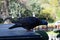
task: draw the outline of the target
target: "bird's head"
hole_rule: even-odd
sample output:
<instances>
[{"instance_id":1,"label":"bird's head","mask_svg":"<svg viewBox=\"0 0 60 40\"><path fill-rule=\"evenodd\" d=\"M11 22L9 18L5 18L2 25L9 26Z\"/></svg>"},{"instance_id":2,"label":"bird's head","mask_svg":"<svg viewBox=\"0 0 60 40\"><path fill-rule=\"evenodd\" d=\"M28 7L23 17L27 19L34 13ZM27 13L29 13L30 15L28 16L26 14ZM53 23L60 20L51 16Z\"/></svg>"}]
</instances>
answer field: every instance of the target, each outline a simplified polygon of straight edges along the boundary
<instances>
[{"instance_id":1,"label":"bird's head","mask_svg":"<svg viewBox=\"0 0 60 40\"><path fill-rule=\"evenodd\" d=\"M45 20L40 20L40 25L48 25L48 22Z\"/></svg>"}]
</instances>

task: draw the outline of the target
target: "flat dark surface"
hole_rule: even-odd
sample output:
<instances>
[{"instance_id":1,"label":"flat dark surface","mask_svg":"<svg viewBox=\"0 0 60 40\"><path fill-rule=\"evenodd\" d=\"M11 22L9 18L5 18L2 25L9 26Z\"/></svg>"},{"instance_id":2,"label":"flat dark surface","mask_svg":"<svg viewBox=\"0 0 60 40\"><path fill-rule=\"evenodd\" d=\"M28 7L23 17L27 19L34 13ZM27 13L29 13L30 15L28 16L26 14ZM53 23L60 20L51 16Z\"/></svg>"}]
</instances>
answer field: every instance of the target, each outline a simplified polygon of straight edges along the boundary
<instances>
[{"instance_id":1,"label":"flat dark surface","mask_svg":"<svg viewBox=\"0 0 60 40\"><path fill-rule=\"evenodd\" d=\"M0 24L0 40L3 39L1 40L6 39L22 39L31 38L35 38L33 39L37 38L41 38L41 35L37 33L33 32L27 32L26 29L21 28L9 29L7 29L13 25L14 24Z\"/></svg>"}]
</instances>

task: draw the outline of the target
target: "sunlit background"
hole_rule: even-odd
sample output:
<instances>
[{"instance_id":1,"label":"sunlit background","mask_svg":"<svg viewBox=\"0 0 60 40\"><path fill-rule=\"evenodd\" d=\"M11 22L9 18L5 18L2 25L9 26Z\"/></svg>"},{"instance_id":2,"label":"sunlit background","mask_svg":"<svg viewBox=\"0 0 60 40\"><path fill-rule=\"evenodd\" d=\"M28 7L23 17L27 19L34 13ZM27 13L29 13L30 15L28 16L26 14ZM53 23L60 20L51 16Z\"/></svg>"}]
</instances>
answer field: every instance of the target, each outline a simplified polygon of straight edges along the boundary
<instances>
[{"instance_id":1,"label":"sunlit background","mask_svg":"<svg viewBox=\"0 0 60 40\"><path fill-rule=\"evenodd\" d=\"M0 24L11 24L12 22L11 21L15 20L16 21L16 18L19 18L19 17L29 17L32 16L32 17L37 17L43 20L47 20L48 23L48 32L47 31L46 32L50 36L50 35L55 37L58 34L59 34L54 32L56 29L60 29L60 0L0 0ZM45 25L42 25L35 28L34 28L35 30L46 30L46 26ZM6 18L12 18L12 19L6 19ZM6 20L5 19L6 19ZM55 39L54 39L55 40ZM57 39L56 39L57 40Z\"/></svg>"}]
</instances>

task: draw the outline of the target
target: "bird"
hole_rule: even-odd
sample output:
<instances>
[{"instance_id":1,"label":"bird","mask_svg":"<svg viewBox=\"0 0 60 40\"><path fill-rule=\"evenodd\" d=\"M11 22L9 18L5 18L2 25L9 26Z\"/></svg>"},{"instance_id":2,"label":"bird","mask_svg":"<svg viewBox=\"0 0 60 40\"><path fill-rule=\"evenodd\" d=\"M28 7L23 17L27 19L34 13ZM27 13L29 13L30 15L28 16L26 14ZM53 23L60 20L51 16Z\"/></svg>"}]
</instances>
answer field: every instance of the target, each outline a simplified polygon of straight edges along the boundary
<instances>
[{"instance_id":1,"label":"bird","mask_svg":"<svg viewBox=\"0 0 60 40\"><path fill-rule=\"evenodd\" d=\"M39 19L40 18L34 17L26 17L22 18L17 18L17 21L13 21L12 23L16 24L11 27L9 27L9 29L13 29L18 27L22 27L28 30L29 31L33 29L35 27L41 25L47 25L49 23L47 21Z\"/></svg>"}]
</instances>

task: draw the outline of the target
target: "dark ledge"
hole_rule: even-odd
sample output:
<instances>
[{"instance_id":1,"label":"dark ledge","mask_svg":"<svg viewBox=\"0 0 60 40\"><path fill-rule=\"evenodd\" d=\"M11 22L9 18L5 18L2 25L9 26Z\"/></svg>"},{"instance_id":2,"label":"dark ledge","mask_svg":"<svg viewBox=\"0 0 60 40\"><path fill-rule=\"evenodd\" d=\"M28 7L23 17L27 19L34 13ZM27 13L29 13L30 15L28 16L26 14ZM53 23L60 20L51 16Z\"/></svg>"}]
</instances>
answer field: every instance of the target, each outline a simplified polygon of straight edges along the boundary
<instances>
[{"instance_id":1,"label":"dark ledge","mask_svg":"<svg viewBox=\"0 0 60 40\"><path fill-rule=\"evenodd\" d=\"M28 40L32 40L30 39L35 40L43 40L43 39L42 35L38 34L37 34L34 32L26 32L26 30L21 30L20 28L12 29L13 30L7 29L13 25L9 24L0 24L0 40L13 40L11 39L15 40L19 39L20 40L26 40L24 39Z\"/></svg>"}]
</instances>

